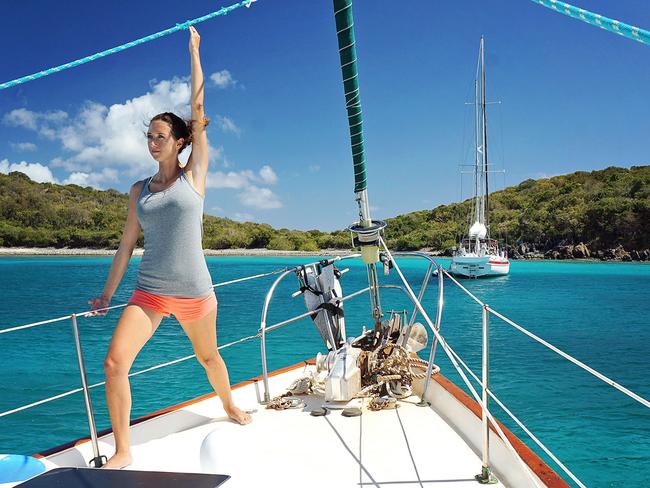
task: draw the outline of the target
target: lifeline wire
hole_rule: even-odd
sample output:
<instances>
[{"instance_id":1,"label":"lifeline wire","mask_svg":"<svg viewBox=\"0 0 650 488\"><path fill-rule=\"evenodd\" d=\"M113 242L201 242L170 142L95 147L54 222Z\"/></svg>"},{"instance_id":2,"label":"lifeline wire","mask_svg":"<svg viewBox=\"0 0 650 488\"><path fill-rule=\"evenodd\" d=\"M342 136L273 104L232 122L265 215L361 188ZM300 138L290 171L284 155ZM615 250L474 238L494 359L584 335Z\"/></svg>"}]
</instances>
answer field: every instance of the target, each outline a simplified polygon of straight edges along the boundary
<instances>
[{"instance_id":1,"label":"lifeline wire","mask_svg":"<svg viewBox=\"0 0 650 488\"><path fill-rule=\"evenodd\" d=\"M563 14L628 38L650 45L650 31L618 21L603 16L569 4L558 0L531 0L534 2Z\"/></svg>"},{"instance_id":2,"label":"lifeline wire","mask_svg":"<svg viewBox=\"0 0 650 488\"><path fill-rule=\"evenodd\" d=\"M245 0L240 2L195 19L176 24L176 26L150 35L127 43L80 59L55 67L0 84L0 90L8 88L24 83L55 73L87 63L95 60L159 38L181 30L186 30L192 25L205 21L217 16L225 15L238 8L243 7L249 7L255 0Z\"/></svg>"},{"instance_id":3,"label":"lifeline wire","mask_svg":"<svg viewBox=\"0 0 650 488\"><path fill-rule=\"evenodd\" d=\"M536 335L485 304L474 295L461 284L447 271L443 270L444 274L449 278L471 298L482 307L487 307L488 312L497 317L518 330L556 353L599 379L609 385L617 389L629 397L650 408L650 402L644 398L630 390L624 387L610 378L600 373L594 369Z\"/></svg>"},{"instance_id":4,"label":"lifeline wire","mask_svg":"<svg viewBox=\"0 0 650 488\"><path fill-rule=\"evenodd\" d=\"M68 315L66 316L32 323L3 329L0 329L0 335L6 333L56 322L71 319L72 315ZM287 267L269 272L237 279L212 285L212 288L214 288L247 281L280 273L286 271ZM95 312L109 311L114 309L126 307L129 304L126 303L82 312L75 314L78 317L83 317Z\"/></svg>"},{"instance_id":5,"label":"lifeline wire","mask_svg":"<svg viewBox=\"0 0 650 488\"><path fill-rule=\"evenodd\" d=\"M490 389L486 389L486 391L491 398L496 401L499 406L518 424L541 449L562 468L565 473L569 476L582 488L587 488L561 461L535 436L495 395ZM472 377L480 386L482 383L480 379L469 367L456 352L455 350L448 345L450 351L461 365Z\"/></svg>"},{"instance_id":6,"label":"lifeline wire","mask_svg":"<svg viewBox=\"0 0 650 488\"><path fill-rule=\"evenodd\" d=\"M83 388L76 388L69 391L6 411L0 413L0 418L6 416L55 400L83 391ZM196 355L192 354L134 372L128 374L129 378L134 377L152 371L183 362L196 357ZM320 311L312 311L275 324L267 328L265 332L269 332L295 321L300 318L304 318ZM217 350L221 350L256 338L260 338L262 334L260 330L258 333L244 337L229 343L217 347ZM362 293L369 291L367 287L356 292L341 298L341 301L346 301ZM105 381L100 382L89 385L88 389L93 389L105 385Z\"/></svg>"},{"instance_id":7,"label":"lifeline wire","mask_svg":"<svg viewBox=\"0 0 650 488\"><path fill-rule=\"evenodd\" d=\"M379 242L387 256L394 264L394 268L398 274L403 284L407 294L417 308L450 360L477 403L479 404L501 439L522 467L524 471L532 481L535 487L540 488L539 484L534 476L503 431L492 414L488 409L454 357L449 351L449 347L444 338L436 328L414 293L396 262L393 258L383 238L379 237Z\"/></svg>"}]
</instances>

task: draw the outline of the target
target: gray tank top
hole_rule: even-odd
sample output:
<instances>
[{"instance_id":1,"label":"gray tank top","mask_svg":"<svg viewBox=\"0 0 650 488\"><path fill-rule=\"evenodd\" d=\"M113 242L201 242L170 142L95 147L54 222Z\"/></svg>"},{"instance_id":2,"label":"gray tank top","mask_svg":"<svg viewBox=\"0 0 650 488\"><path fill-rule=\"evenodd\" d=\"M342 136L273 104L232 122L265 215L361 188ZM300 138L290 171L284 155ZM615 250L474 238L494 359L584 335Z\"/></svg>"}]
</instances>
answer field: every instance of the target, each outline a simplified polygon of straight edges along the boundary
<instances>
[{"instance_id":1,"label":"gray tank top","mask_svg":"<svg viewBox=\"0 0 650 488\"><path fill-rule=\"evenodd\" d=\"M203 253L202 244L203 197L194 189L182 169L176 181L166 189L158 192L151 192L149 188L151 177L145 180L137 201L137 216L144 233L144 253L139 267L136 288L149 293L168 296L193 298L206 297L212 292L212 282Z\"/></svg>"}]
</instances>

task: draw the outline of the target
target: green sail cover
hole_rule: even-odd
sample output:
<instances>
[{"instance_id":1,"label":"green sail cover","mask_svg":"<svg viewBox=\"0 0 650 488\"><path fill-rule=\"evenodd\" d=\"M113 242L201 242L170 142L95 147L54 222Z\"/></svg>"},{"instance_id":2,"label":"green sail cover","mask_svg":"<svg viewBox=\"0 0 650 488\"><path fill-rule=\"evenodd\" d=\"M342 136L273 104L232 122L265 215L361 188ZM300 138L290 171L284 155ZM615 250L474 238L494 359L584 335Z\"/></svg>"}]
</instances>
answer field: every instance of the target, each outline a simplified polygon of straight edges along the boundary
<instances>
[{"instance_id":1,"label":"green sail cover","mask_svg":"<svg viewBox=\"0 0 650 488\"><path fill-rule=\"evenodd\" d=\"M356 59L355 39L353 25L352 0L334 0L334 11L342 74L350 134L354 169L355 186L354 191L359 192L365 190L367 185L366 178L362 116Z\"/></svg>"}]
</instances>

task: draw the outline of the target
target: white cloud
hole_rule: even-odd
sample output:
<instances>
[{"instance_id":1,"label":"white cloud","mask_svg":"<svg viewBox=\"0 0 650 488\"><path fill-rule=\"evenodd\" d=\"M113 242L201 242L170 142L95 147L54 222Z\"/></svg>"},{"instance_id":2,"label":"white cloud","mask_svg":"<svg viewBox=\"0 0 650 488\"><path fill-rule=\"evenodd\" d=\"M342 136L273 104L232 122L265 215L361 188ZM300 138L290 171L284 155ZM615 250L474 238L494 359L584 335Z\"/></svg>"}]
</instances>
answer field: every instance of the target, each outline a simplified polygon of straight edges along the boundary
<instances>
[{"instance_id":1,"label":"white cloud","mask_svg":"<svg viewBox=\"0 0 650 488\"><path fill-rule=\"evenodd\" d=\"M5 115L2 121L11 125L19 125L33 130L47 138L60 141L62 147L69 155L65 157L60 157L53 161L53 166L63 167L69 171L91 174L96 170L103 170L106 166L121 167L130 177L143 176L151 172L156 164L148 153L146 141L143 135L146 122L155 114L167 111L175 112L182 116L189 112L190 85L188 78L176 78L156 82L146 94L109 106L90 101L86 102L74 118L61 111L53 111L41 113L33 112L23 109L17 109ZM214 159L221 153L212 147L209 156Z\"/></svg>"},{"instance_id":2,"label":"white cloud","mask_svg":"<svg viewBox=\"0 0 650 488\"><path fill-rule=\"evenodd\" d=\"M273 184L277 183L278 179L277 175L269 165L264 165L259 172L260 177L262 181L267 184Z\"/></svg>"},{"instance_id":3,"label":"white cloud","mask_svg":"<svg viewBox=\"0 0 650 488\"><path fill-rule=\"evenodd\" d=\"M102 189L102 183L107 182L118 182L118 173L116 170L109 168L105 168L102 172L96 173L75 172L69 175L69 176L62 184L75 184L81 186L91 186L95 188Z\"/></svg>"},{"instance_id":4,"label":"white cloud","mask_svg":"<svg viewBox=\"0 0 650 488\"><path fill-rule=\"evenodd\" d=\"M311 173L315 173L320 171L320 169L321 169L319 165L310 165L308 168L308 169Z\"/></svg>"},{"instance_id":5,"label":"white cloud","mask_svg":"<svg viewBox=\"0 0 650 488\"><path fill-rule=\"evenodd\" d=\"M232 171L227 172L221 171L208 172L206 186L209 188L222 188L241 189L249 186L254 183L271 184L277 183L278 179L277 175L270 165L265 165L256 173L250 170L243 170L238 172Z\"/></svg>"},{"instance_id":6,"label":"white cloud","mask_svg":"<svg viewBox=\"0 0 650 488\"><path fill-rule=\"evenodd\" d=\"M8 113L3 116L3 124L19 127L23 127L34 130L36 129L36 122L37 118L35 113L23 108L19 108L21 109L16 109Z\"/></svg>"},{"instance_id":7,"label":"white cloud","mask_svg":"<svg viewBox=\"0 0 650 488\"><path fill-rule=\"evenodd\" d=\"M234 134L238 136L241 134L241 129L235 124L233 120L226 116L216 115L217 126L225 133L230 133Z\"/></svg>"},{"instance_id":8,"label":"white cloud","mask_svg":"<svg viewBox=\"0 0 650 488\"><path fill-rule=\"evenodd\" d=\"M209 77L217 88L224 89L233 86L237 85L237 81L233 79L231 73L225 69L218 72L212 73Z\"/></svg>"},{"instance_id":9,"label":"white cloud","mask_svg":"<svg viewBox=\"0 0 650 488\"><path fill-rule=\"evenodd\" d=\"M81 186L90 186L98 189L102 189L102 183L107 182L118 182L119 179L117 170L110 168L105 168L101 171L92 173L80 172L73 172L64 181L60 182L54 177L50 167L37 163L29 163L25 161L18 163L11 163L6 159L0 160L0 173L7 174L11 172L18 171L25 174L34 181L41 183L46 182L66 185L69 184L75 184Z\"/></svg>"},{"instance_id":10,"label":"white cloud","mask_svg":"<svg viewBox=\"0 0 650 488\"><path fill-rule=\"evenodd\" d=\"M10 146L14 149L20 151L34 151L38 148L37 147L34 143L26 142L23 142L19 143L10 143Z\"/></svg>"},{"instance_id":11,"label":"white cloud","mask_svg":"<svg viewBox=\"0 0 650 488\"><path fill-rule=\"evenodd\" d=\"M250 185L243 190L238 196L241 203L250 207L262 209L270 209L281 208L282 204L277 196L269 188L260 188L254 185Z\"/></svg>"},{"instance_id":12,"label":"white cloud","mask_svg":"<svg viewBox=\"0 0 650 488\"><path fill-rule=\"evenodd\" d=\"M39 113L22 108L11 111L3 116L3 123L10 126L21 127L33 130L36 130L39 124L53 122L60 122L64 121L68 118L68 114L64 111L58 110Z\"/></svg>"},{"instance_id":13,"label":"white cloud","mask_svg":"<svg viewBox=\"0 0 650 488\"><path fill-rule=\"evenodd\" d=\"M223 171L208 172L206 183L206 188L220 188L241 189L249 185L250 178L253 173L250 171L247 170L239 172L221 172Z\"/></svg>"},{"instance_id":14,"label":"white cloud","mask_svg":"<svg viewBox=\"0 0 650 488\"><path fill-rule=\"evenodd\" d=\"M0 160L0 173L7 174L11 172L18 171L24 173L32 180L40 183L47 182L55 183L57 182L49 168L39 163L29 163L25 161L21 161L20 163L11 163L6 159Z\"/></svg>"},{"instance_id":15,"label":"white cloud","mask_svg":"<svg viewBox=\"0 0 650 488\"><path fill-rule=\"evenodd\" d=\"M261 209L270 209L281 208L282 204L279 198L270 188L259 187L254 183L271 184L275 184L278 180L277 175L269 165L265 165L256 173L250 170L243 170L238 172L232 171L227 172L219 171L209 172L207 176L206 188L212 188L240 190L238 197L241 203L246 206Z\"/></svg>"},{"instance_id":16,"label":"white cloud","mask_svg":"<svg viewBox=\"0 0 650 488\"><path fill-rule=\"evenodd\" d=\"M56 110L47 112L43 113L40 113L39 116L42 120L49 122L62 122L68 118L68 113L64 111L60 110Z\"/></svg>"},{"instance_id":17,"label":"white cloud","mask_svg":"<svg viewBox=\"0 0 650 488\"><path fill-rule=\"evenodd\" d=\"M39 128L39 133L48 139L53 140L55 140L57 134L55 130L49 127L43 127Z\"/></svg>"},{"instance_id":18,"label":"white cloud","mask_svg":"<svg viewBox=\"0 0 650 488\"><path fill-rule=\"evenodd\" d=\"M56 181L50 168L62 168L69 173L63 182L100 188L103 183L117 182L125 175L132 179L143 177L154 172L157 164L150 156L144 135L145 123L155 114L170 111L186 117L189 113L190 79L175 77L171 80L151 81L147 93L109 106L91 101L86 101L75 116L62 111L35 112L24 109L17 109L5 114L2 120L6 124L29 129L48 139L61 143L62 154L51 160L49 167L36 163L19 163L21 170L37 181ZM222 171L213 171L208 174L206 187L236 190L239 201L249 207L264 209L281 208L282 204L278 196L266 186L276 184L279 178L270 165L264 165L260 170ZM223 70L209 77L215 84L223 88L237 84L228 70ZM229 117L216 115L219 129L239 135L242 131ZM211 146L208 152L212 163L222 159L224 168L231 166L223 157L223 148ZM186 149L180 158L183 163L191 152ZM15 166L3 161L5 173Z\"/></svg>"}]
</instances>

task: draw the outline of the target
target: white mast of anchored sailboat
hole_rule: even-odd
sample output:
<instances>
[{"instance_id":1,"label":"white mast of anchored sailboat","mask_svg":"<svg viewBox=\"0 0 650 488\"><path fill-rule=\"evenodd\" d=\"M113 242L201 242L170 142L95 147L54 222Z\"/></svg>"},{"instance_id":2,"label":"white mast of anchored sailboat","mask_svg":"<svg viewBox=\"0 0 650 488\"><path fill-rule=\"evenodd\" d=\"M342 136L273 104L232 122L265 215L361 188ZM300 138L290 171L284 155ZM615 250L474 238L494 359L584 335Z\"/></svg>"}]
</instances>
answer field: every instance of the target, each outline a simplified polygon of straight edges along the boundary
<instances>
[{"instance_id":1,"label":"white mast of anchored sailboat","mask_svg":"<svg viewBox=\"0 0 650 488\"><path fill-rule=\"evenodd\" d=\"M487 149L487 132L484 55L484 38L481 37L478 67L474 83L475 101L475 149L474 188L473 221L469 231L469 238L475 240L476 247L473 251L478 252L478 239L488 237L488 216L486 209L488 202L488 172ZM479 96L479 82L480 84L480 99Z\"/></svg>"},{"instance_id":2,"label":"white mast of anchored sailboat","mask_svg":"<svg viewBox=\"0 0 650 488\"><path fill-rule=\"evenodd\" d=\"M483 175L484 185L482 197L482 219L481 223L486 226L486 238L489 237L489 198L488 175L488 163L487 140L487 128L486 105L485 76L484 45L484 39L481 35L480 47L481 65L481 97L482 119L482 145L483 167Z\"/></svg>"}]
</instances>

